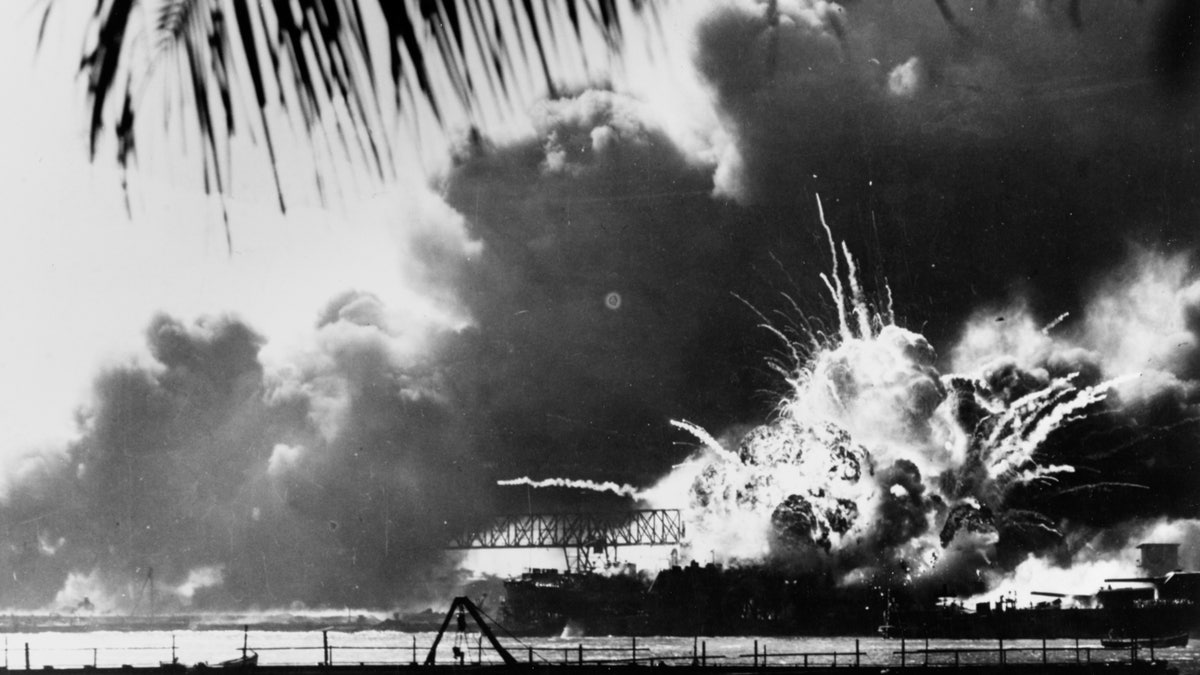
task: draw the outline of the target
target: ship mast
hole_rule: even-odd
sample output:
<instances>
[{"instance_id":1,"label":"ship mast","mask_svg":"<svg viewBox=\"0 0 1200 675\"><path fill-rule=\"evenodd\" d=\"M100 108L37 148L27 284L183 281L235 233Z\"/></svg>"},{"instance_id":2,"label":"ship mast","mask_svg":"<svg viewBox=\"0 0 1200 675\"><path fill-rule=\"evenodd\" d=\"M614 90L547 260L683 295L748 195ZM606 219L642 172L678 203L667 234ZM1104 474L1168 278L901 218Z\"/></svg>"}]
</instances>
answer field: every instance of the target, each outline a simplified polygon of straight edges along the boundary
<instances>
[{"instance_id":1,"label":"ship mast","mask_svg":"<svg viewBox=\"0 0 1200 675\"><path fill-rule=\"evenodd\" d=\"M130 616L135 616L139 608L143 598L147 596L149 601L148 616L155 616L155 587L153 573L153 566L147 567L147 573L138 591L137 595L130 612Z\"/></svg>"}]
</instances>

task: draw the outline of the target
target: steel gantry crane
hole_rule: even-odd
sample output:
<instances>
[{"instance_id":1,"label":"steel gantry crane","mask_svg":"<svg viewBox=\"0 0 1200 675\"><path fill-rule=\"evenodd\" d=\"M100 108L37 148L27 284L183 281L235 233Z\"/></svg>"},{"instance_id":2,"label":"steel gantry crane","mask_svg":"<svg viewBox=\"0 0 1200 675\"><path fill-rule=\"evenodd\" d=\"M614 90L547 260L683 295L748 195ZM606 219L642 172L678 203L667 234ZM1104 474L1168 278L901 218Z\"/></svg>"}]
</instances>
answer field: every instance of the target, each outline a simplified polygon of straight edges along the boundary
<instances>
[{"instance_id":1,"label":"steel gantry crane","mask_svg":"<svg viewBox=\"0 0 1200 675\"><path fill-rule=\"evenodd\" d=\"M677 546L685 539L685 530L679 509L644 509L618 512L529 513L500 516L482 527L464 530L451 536L445 548L452 549L546 548L562 548L569 566L583 571L591 568L589 553L605 553L620 546L665 545ZM576 565L570 565L569 551L576 551Z\"/></svg>"}]
</instances>

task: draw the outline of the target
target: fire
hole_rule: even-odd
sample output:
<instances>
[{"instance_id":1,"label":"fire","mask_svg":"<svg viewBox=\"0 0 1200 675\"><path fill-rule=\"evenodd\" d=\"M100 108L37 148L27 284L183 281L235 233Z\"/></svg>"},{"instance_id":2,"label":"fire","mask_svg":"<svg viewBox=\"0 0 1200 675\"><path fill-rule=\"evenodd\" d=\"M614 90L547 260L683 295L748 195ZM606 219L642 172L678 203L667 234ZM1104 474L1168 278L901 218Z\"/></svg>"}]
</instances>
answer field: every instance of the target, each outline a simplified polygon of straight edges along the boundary
<instances>
[{"instance_id":1,"label":"fire","mask_svg":"<svg viewBox=\"0 0 1200 675\"><path fill-rule=\"evenodd\" d=\"M964 373L940 373L936 352L925 337L897 324L889 287L881 303L870 302L849 247L836 242L818 197L817 212L829 244L831 271L821 276L836 315L837 329L827 334L809 326L807 334L794 337L764 321L764 327L783 340L790 363L772 362L787 387L766 423L717 436L690 421L670 421L700 442L696 452L649 489L558 478L536 481L526 478L502 483L586 488L621 493L658 508L684 508L692 556L732 564L770 562L832 572L843 583L919 583L923 580L955 586L963 596L1016 584L1030 572L1069 562L1074 550L1087 546L1086 567L1109 570L1124 566L1118 546L1110 556L1089 544L1099 530L1082 527L1071 533L1067 517L1042 511L1035 496L1060 497L1145 487L1079 472L1079 463L1118 453L1147 439L1149 431L1114 414L1124 403L1117 394L1143 373L1097 369L1095 353L1052 334L1069 315L1065 313L1039 329L1022 310L1003 328L972 324L954 353L954 363L971 367ZM1058 442L1098 425L1121 439L1099 449L1095 440Z\"/></svg>"}]
</instances>

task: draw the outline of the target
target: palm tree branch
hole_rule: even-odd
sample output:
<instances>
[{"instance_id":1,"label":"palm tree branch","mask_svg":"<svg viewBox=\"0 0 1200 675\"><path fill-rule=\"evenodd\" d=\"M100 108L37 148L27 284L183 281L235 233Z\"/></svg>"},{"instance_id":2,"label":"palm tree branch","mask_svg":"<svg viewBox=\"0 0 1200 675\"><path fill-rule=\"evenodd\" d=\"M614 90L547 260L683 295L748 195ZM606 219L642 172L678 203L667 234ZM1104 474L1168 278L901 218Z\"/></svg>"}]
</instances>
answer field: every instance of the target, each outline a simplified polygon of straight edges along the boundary
<instances>
[{"instance_id":1,"label":"palm tree branch","mask_svg":"<svg viewBox=\"0 0 1200 675\"><path fill-rule=\"evenodd\" d=\"M556 46L555 11L582 47L585 24L597 30L611 48L618 45L621 12L614 0L571 0L564 6L527 0L509 5L507 18L494 0L97 0L91 20L95 30L79 65L87 80L90 156L94 161L106 123L114 122L118 164L124 172L134 159L143 94L152 81L165 81L163 105L167 133L180 132L169 111L172 105L193 107L184 124L200 137L200 161L205 190L224 195L230 186L224 166L230 153L219 150L241 129L253 139L261 131L281 211L286 209L275 146L276 126L298 119L317 160L319 137L331 153L337 148L382 181L395 169L381 87L372 53L386 34L391 86L396 114L404 114L404 99L424 102L438 124L445 124L451 107L473 123L480 113L478 82L486 82L485 95L497 104L512 103L512 75L536 59L545 88L554 93L556 86L546 40ZM163 61L180 61L183 80L172 79ZM52 5L75 0L49 0L40 35ZM380 18L380 29L373 29L366 14ZM318 191L324 193L322 170L317 166ZM641 0L629 0L635 12L644 9ZM111 111L110 100L120 96L120 105Z\"/></svg>"}]
</instances>

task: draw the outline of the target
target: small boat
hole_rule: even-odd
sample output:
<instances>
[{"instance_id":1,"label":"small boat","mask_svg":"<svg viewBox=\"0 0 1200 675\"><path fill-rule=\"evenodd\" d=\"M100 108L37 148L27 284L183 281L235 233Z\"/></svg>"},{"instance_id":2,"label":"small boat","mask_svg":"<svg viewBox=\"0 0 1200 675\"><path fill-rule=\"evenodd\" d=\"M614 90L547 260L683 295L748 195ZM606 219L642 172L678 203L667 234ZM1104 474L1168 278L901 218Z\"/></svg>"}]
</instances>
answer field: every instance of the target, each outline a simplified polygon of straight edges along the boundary
<instances>
[{"instance_id":1,"label":"small boat","mask_svg":"<svg viewBox=\"0 0 1200 675\"><path fill-rule=\"evenodd\" d=\"M244 654L239 657L218 663L217 666L223 668L248 668L257 666L258 660L258 654L251 650L248 654Z\"/></svg>"},{"instance_id":2,"label":"small boat","mask_svg":"<svg viewBox=\"0 0 1200 675\"><path fill-rule=\"evenodd\" d=\"M1134 647L1145 648L1187 647L1189 640L1189 636L1186 632L1174 635L1142 638L1138 637L1117 637L1111 634L1107 637L1100 640L1103 647L1113 649L1129 649Z\"/></svg>"},{"instance_id":3,"label":"small boat","mask_svg":"<svg viewBox=\"0 0 1200 675\"><path fill-rule=\"evenodd\" d=\"M167 671L186 671L186 666L180 662L176 653L176 648L175 635L172 633L172 657L170 662L160 661L159 664L160 670Z\"/></svg>"},{"instance_id":4,"label":"small boat","mask_svg":"<svg viewBox=\"0 0 1200 675\"><path fill-rule=\"evenodd\" d=\"M216 667L225 668L252 668L258 665L258 653L248 647L248 625L243 627L243 646L241 650L241 656L239 657L218 663Z\"/></svg>"}]
</instances>

